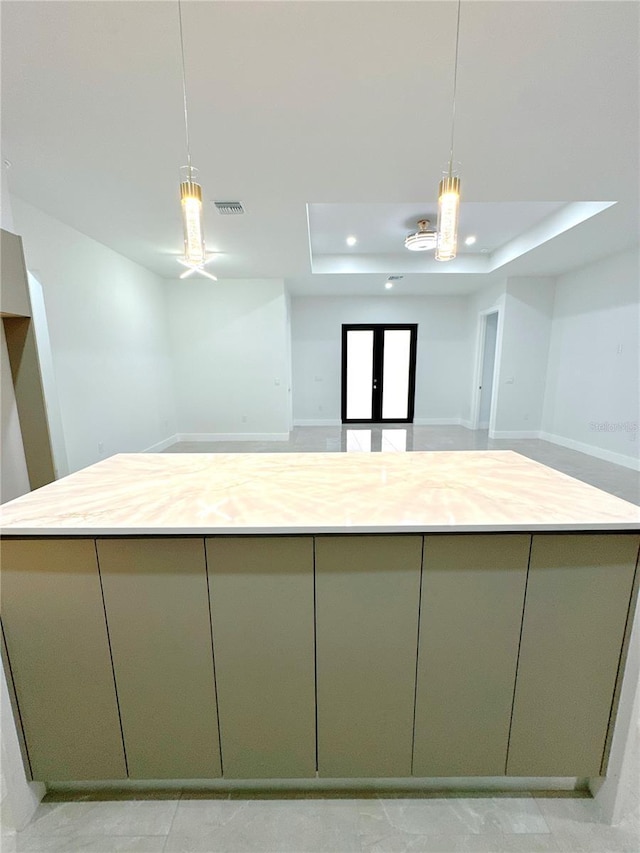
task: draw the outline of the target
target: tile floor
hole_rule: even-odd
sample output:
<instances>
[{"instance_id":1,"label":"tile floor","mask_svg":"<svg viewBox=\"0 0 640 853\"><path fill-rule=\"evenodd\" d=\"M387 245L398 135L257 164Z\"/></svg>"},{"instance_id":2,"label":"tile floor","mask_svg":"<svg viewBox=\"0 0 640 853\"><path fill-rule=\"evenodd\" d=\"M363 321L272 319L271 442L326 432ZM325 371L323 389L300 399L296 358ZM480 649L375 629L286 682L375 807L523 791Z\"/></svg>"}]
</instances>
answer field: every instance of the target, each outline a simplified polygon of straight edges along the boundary
<instances>
[{"instance_id":1,"label":"tile floor","mask_svg":"<svg viewBox=\"0 0 640 853\"><path fill-rule=\"evenodd\" d=\"M392 451L413 450L417 451L440 450L513 450L571 476L635 503L640 503L640 473L555 444L536 439L502 440L489 439L487 430L474 431L458 426L367 426L354 425L347 427L296 427L292 431L287 442L255 441L176 443L165 451L171 453L200 452L289 452Z\"/></svg>"},{"instance_id":2,"label":"tile floor","mask_svg":"<svg viewBox=\"0 0 640 853\"><path fill-rule=\"evenodd\" d=\"M139 798L84 794L80 800L52 793L39 807L31 824L19 833L8 832L0 837L0 853L57 851L61 853L110 853L116 851L200 853L250 853L351 853L457 853L464 850L486 853L534 853L538 851L588 851L594 853L638 853L640 846L640 732L638 728L629 778L624 781L623 820L613 828L601 822L594 800L583 796L548 797L534 792L511 795L484 794L457 796L362 796L258 795L240 791L227 795L177 790L135 795ZM489 440L486 432L472 432L461 427L409 427L405 435L378 428L348 436L346 428L295 428L288 442L232 442L205 444L176 444L166 452L276 452L396 449L433 450L512 449L628 500L640 503L640 476L633 471L538 440L501 441Z\"/></svg>"},{"instance_id":3,"label":"tile floor","mask_svg":"<svg viewBox=\"0 0 640 853\"><path fill-rule=\"evenodd\" d=\"M599 822L595 804L590 798L554 798L535 794L404 797L305 798L233 796L208 798L179 792L136 800L98 800L42 802L31 824L21 832L2 835L0 850L5 853L57 851L61 853L114 853L121 850L142 853L218 853L368 853L456 853L461 850L488 853L534 853L538 851L592 851L596 853L637 853L640 848L640 809L637 791L629 787L627 808L622 822L614 828Z\"/></svg>"}]
</instances>

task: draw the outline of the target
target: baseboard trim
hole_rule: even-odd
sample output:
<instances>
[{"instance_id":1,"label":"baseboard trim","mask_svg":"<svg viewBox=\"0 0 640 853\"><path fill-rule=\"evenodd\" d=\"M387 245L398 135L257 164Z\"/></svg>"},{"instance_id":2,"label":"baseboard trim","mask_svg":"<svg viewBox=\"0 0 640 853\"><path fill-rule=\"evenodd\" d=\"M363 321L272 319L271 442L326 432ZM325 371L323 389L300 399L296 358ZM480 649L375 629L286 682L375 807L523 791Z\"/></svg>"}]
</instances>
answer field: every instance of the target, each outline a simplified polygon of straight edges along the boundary
<instances>
[{"instance_id":1,"label":"baseboard trim","mask_svg":"<svg viewBox=\"0 0 640 853\"><path fill-rule=\"evenodd\" d=\"M293 424L295 426L301 427L312 426L342 426L342 421L339 419L294 419Z\"/></svg>"},{"instance_id":2,"label":"baseboard trim","mask_svg":"<svg viewBox=\"0 0 640 853\"><path fill-rule=\"evenodd\" d=\"M535 791L553 792L558 791L573 792L576 797L586 798L588 794L584 780L573 777L444 777L350 778L239 779L183 780L129 780L102 782L52 782L47 784L47 791L56 794L107 791L132 792L151 790L174 790L179 787L187 791L228 791L252 789L256 791L280 791L285 799L294 792L302 791L324 795L329 791L334 795L339 792L353 796L352 792L365 791L396 794L401 791L427 793L466 791L508 792Z\"/></svg>"},{"instance_id":3,"label":"baseboard trim","mask_svg":"<svg viewBox=\"0 0 640 853\"><path fill-rule=\"evenodd\" d=\"M536 430L527 431L523 430L503 431L489 430L489 438L494 439L537 439L541 438L540 432Z\"/></svg>"},{"instance_id":4,"label":"baseboard trim","mask_svg":"<svg viewBox=\"0 0 640 853\"><path fill-rule=\"evenodd\" d=\"M566 437L541 431L538 435L541 439L603 460L629 468L636 471L640 470L640 459L638 458L600 448L593 445L567 438Z\"/></svg>"},{"instance_id":5,"label":"baseboard trim","mask_svg":"<svg viewBox=\"0 0 640 853\"><path fill-rule=\"evenodd\" d=\"M462 426L467 428L471 428L471 422L460 418L415 418L412 425L417 426ZM343 426L342 421L338 419L295 419L293 423L296 427L319 426ZM347 428L365 428L368 426L393 426L396 424L365 424L343 424ZM411 424L406 424L398 423L398 426L411 426Z\"/></svg>"},{"instance_id":6,"label":"baseboard trim","mask_svg":"<svg viewBox=\"0 0 640 853\"><path fill-rule=\"evenodd\" d=\"M469 422L459 418L414 418L414 425L417 426L468 426Z\"/></svg>"},{"instance_id":7,"label":"baseboard trim","mask_svg":"<svg viewBox=\"0 0 640 853\"><path fill-rule=\"evenodd\" d=\"M176 441L183 442L205 442L228 441L288 441L289 437L289 432L284 432L280 433L178 433L176 437Z\"/></svg>"},{"instance_id":8,"label":"baseboard trim","mask_svg":"<svg viewBox=\"0 0 640 853\"><path fill-rule=\"evenodd\" d=\"M160 452L176 443L179 440L177 435L175 434L147 448L142 451L144 453L151 453Z\"/></svg>"}]
</instances>

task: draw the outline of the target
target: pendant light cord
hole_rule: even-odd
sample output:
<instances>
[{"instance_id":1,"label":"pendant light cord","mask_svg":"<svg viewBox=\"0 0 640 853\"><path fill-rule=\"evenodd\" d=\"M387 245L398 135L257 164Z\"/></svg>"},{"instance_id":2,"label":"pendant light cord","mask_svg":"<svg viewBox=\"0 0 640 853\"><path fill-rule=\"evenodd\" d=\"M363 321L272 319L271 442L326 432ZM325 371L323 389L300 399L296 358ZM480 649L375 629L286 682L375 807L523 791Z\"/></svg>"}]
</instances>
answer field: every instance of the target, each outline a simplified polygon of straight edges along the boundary
<instances>
[{"instance_id":1,"label":"pendant light cord","mask_svg":"<svg viewBox=\"0 0 640 853\"><path fill-rule=\"evenodd\" d=\"M182 9L180 0L178 0L178 10L181 53L182 79L185 128L188 172L190 183L192 180L192 171L190 147L188 120L187 95L186 79L185 60L182 15Z\"/></svg>"},{"instance_id":2,"label":"pendant light cord","mask_svg":"<svg viewBox=\"0 0 640 853\"><path fill-rule=\"evenodd\" d=\"M454 133L455 126L456 104L457 81L458 63L459 33L460 35L460 20L461 0L458 0L456 33L455 54L454 69L453 88L452 111L452 116L451 139L450 147L449 170L449 177L452 177L453 165Z\"/></svg>"}]
</instances>

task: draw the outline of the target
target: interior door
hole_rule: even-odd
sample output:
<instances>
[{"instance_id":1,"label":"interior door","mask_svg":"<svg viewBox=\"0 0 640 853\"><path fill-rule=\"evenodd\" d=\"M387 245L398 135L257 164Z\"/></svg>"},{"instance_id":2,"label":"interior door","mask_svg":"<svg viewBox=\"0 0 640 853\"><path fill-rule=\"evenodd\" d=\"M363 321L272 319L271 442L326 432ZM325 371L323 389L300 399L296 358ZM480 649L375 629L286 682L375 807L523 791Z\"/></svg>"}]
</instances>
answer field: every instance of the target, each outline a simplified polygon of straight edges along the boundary
<instances>
[{"instance_id":1,"label":"interior door","mask_svg":"<svg viewBox=\"0 0 640 853\"><path fill-rule=\"evenodd\" d=\"M485 328L480 393L480 399L478 419L478 428L483 429L489 429L495 367L498 312L485 315Z\"/></svg>"},{"instance_id":2,"label":"interior door","mask_svg":"<svg viewBox=\"0 0 640 853\"><path fill-rule=\"evenodd\" d=\"M342 423L412 423L414 414L416 349L417 337L417 324L370 325L357 324L342 326Z\"/></svg>"}]
</instances>

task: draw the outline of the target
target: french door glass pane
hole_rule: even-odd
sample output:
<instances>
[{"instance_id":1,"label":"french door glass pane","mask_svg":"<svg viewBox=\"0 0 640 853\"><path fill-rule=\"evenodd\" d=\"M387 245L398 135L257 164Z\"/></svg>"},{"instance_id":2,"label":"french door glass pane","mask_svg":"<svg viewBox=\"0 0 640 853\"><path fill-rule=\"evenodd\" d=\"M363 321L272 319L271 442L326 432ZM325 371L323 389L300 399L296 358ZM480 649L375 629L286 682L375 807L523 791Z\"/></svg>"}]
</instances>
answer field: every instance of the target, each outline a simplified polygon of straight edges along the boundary
<instances>
[{"instance_id":1,"label":"french door glass pane","mask_svg":"<svg viewBox=\"0 0 640 853\"><path fill-rule=\"evenodd\" d=\"M411 330L387 330L384 333L383 381L382 419L406 419L408 415L408 403Z\"/></svg>"},{"instance_id":2,"label":"french door glass pane","mask_svg":"<svg viewBox=\"0 0 640 853\"><path fill-rule=\"evenodd\" d=\"M372 419L373 356L373 345L374 335L373 330L347 330L347 368L346 372L347 392L347 419Z\"/></svg>"}]
</instances>

